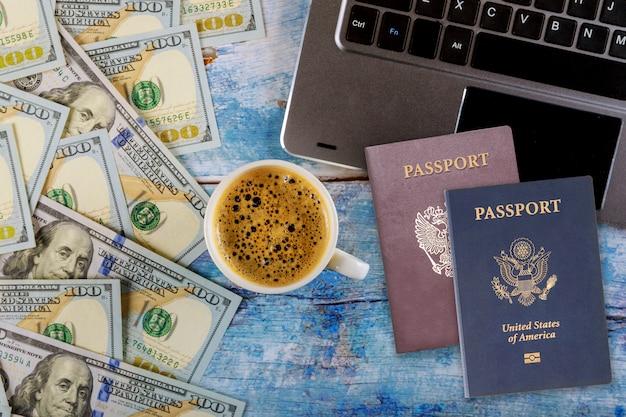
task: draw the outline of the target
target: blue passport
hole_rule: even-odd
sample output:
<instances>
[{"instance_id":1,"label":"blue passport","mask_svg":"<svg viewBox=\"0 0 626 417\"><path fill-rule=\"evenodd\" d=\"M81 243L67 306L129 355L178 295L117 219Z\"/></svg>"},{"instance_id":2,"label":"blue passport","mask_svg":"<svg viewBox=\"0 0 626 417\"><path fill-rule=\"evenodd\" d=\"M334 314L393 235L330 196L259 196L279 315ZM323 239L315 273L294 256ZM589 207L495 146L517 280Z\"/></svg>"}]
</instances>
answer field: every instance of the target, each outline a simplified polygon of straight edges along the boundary
<instances>
[{"instance_id":1,"label":"blue passport","mask_svg":"<svg viewBox=\"0 0 626 417\"><path fill-rule=\"evenodd\" d=\"M466 397L470 397L610 383L611 371L592 178L587 176L445 191L451 246L455 295Z\"/></svg>"}]
</instances>

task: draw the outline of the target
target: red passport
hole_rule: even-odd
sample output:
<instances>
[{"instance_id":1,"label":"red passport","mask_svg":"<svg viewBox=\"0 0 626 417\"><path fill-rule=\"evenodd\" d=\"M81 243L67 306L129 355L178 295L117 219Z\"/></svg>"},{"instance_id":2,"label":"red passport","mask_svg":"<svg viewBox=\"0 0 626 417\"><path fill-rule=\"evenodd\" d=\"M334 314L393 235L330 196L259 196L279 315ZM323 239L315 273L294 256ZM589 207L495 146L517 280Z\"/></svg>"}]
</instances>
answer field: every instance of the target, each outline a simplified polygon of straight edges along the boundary
<instances>
[{"instance_id":1,"label":"red passport","mask_svg":"<svg viewBox=\"0 0 626 417\"><path fill-rule=\"evenodd\" d=\"M512 134L510 127L504 126L434 137L391 143L367 147L365 153L381 249L395 341L396 351L402 353L455 345L459 344L447 218L444 197L444 190L520 182L519 178Z\"/></svg>"}]
</instances>

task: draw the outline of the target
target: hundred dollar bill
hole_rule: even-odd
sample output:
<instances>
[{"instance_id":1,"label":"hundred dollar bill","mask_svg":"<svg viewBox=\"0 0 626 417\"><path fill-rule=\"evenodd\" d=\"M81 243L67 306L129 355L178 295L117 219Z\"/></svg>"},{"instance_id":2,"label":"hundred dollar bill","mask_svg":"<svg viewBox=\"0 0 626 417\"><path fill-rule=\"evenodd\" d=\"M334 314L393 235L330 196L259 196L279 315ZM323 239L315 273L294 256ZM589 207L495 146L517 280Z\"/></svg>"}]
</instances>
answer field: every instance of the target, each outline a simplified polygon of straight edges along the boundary
<instances>
[{"instance_id":1,"label":"hundred dollar bill","mask_svg":"<svg viewBox=\"0 0 626 417\"><path fill-rule=\"evenodd\" d=\"M202 47L217 46L225 44L263 38L265 34L263 17L259 0L181 0L181 24L193 23L197 26Z\"/></svg>"},{"instance_id":2,"label":"hundred dollar bill","mask_svg":"<svg viewBox=\"0 0 626 417\"><path fill-rule=\"evenodd\" d=\"M136 242L184 266L188 265L206 250L203 234L203 219L209 196L189 173L150 129L81 48L63 28L59 28L68 66L39 74L38 80L32 82L33 93L68 106L70 112L64 135L68 137L100 128L106 128L112 144L128 210L130 214Z\"/></svg>"},{"instance_id":3,"label":"hundred dollar bill","mask_svg":"<svg viewBox=\"0 0 626 417\"><path fill-rule=\"evenodd\" d=\"M0 247L0 253L5 253L35 247L35 238L30 208L26 196L26 188L18 153L18 149L12 131L9 126L0 126Z\"/></svg>"},{"instance_id":4,"label":"hundred dollar bill","mask_svg":"<svg viewBox=\"0 0 626 417\"><path fill-rule=\"evenodd\" d=\"M117 38L179 25L180 21L180 0L137 0L133 1L117 0L57 0L54 13L58 21L74 38L81 45L113 38Z\"/></svg>"},{"instance_id":5,"label":"hundred dollar bill","mask_svg":"<svg viewBox=\"0 0 626 417\"><path fill-rule=\"evenodd\" d=\"M35 209L53 157L61 136L69 111L67 107L39 97L19 89L0 83L0 126L11 126L18 146L20 161L25 179L28 198L31 210Z\"/></svg>"},{"instance_id":6,"label":"hundred dollar bill","mask_svg":"<svg viewBox=\"0 0 626 417\"><path fill-rule=\"evenodd\" d=\"M54 68L64 64L64 58L50 0L1 0L0 5L0 82L4 82Z\"/></svg>"},{"instance_id":7,"label":"hundred dollar bill","mask_svg":"<svg viewBox=\"0 0 626 417\"><path fill-rule=\"evenodd\" d=\"M8 280L0 280L0 320L94 352L121 360L123 356L121 320L121 296L120 281L115 279L61 280L27 280L12 279Z\"/></svg>"},{"instance_id":8,"label":"hundred dollar bill","mask_svg":"<svg viewBox=\"0 0 626 417\"><path fill-rule=\"evenodd\" d=\"M198 383L241 302L240 296L146 249L132 241L46 197L42 196L33 216L40 243L45 235L48 246L18 252L0 257L1 272L6 278L31 276L37 278L60 276L62 269L82 272L67 278L115 278L121 280L122 298L122 326L124 341L124 361L142 368L187 382ZM57 247L63 247L69 254L60 260L53 253ZM68 266L70 257L80 265ZM34 268L22 268L34 263Z\"/></svg>"},{"instance_id":9,"label":"hundred dollar bill","mask_svg":"<svg viewBox=\"0 0 626 417\"><path fill-rule=\"evenodd\" d=\"M246 403L236 399L180 381L164 377L102 355L46 337L10 324L0 322L0 364L8 379L7 397L13 413L17 415L40 416L62 415L66 416L91 417L242 417ZM58 413L51 413L55 408Z\"/></svg>"},{"instance_id":10,"label":"hundred dollar bill","mask_svg":"<svg viewBox=\"0 0 626 417\"><path fill-rule=\"evenodd\" d=\"M184 25L177 27L84 45L83 49L109 79L121 95L124 96L146 123L175 155L191 153L220 146L220 140L208 80L204 66L197 31L194 25Z\"/></svg>"},{"instance_id":11,"label":"hundred dollar bill","mask_svg":"<svg viewBox=\"0 0 626 417\"><path fill-rule=\"evenodd\" d=\"M42 191L48 197L131 239L134 235L112 149L106 130L99 129L94 131L61 140L57 149Z\"/></svg>"}]
</instances>

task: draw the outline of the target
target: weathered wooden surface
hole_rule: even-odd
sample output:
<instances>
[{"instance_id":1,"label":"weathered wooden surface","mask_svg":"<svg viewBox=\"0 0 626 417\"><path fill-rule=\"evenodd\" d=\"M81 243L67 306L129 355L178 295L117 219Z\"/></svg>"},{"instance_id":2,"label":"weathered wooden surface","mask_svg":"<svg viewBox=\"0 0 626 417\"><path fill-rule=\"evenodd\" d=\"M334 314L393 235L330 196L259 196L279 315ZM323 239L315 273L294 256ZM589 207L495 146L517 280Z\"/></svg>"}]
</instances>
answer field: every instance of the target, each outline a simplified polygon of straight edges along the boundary
<instances>
[{"instance_id":1,"label":"weathered wooden surface","mask_svg":"<svg viewBox=\"0 0 626 417\"><path fill-rule=\"evenodd\" d=\"M218 272L206 253L191 265L192 270L241 294L244 300L202 380L203 386L247 401L246 416L315 416L474 415L497 416L521 415L598 416L626 416L626 334L624 321L626 298L626 230L600 224L599 232L605 287L606 307L614 382L608 385L469 399L463 398L463 383L459 347L454 347L400 355L395 353L385 283L369 184L363 172L339 169L289 156L280 147L279 136L303 27L309 4L304 0L263 0L267 35L266 39L218 48L218 58L207 72L213 93L223 145L220 149L183 156L181 160L210 193L221 177L243 163L266 158L288 159L308 168L324 179L335 201L340 217L340 247L368 261L372 269L363 282L351 280L333 272L325 272L313 283L295 292L280 296L254 294L233 286Z\"/></svg>"}]
</instances>

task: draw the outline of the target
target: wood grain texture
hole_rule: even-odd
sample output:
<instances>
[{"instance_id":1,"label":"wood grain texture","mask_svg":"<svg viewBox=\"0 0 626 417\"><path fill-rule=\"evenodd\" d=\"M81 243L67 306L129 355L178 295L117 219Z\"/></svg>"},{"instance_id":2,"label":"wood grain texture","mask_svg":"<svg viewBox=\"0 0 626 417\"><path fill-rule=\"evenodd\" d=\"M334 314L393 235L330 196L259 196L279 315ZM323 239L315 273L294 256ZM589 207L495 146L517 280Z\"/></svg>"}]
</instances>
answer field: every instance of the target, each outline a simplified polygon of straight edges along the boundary
<instances>
[{"instance_id":1,"label":"wood grain texture","mask_svg":"<svg viewBox=\"0 0 626 417\"><path fill-rule=\"evenodd\" d=\"M606 225L598 226L605 288L606 311L614 382L607 385L468 399L463 398L463 382L459 347L452 347L399 355L395 353L386 288L369 184L364 172L341 169L292 157L282 150L279 140L284 111L309 2L304 0L263 0L267 35L265 39L217 48L218 59L207 69L223 146L219 149L183 156L180 160L210 193L221 177L240 165L254 160L270 158L287 159L306 167L324 179L338 209L340 225L339 247L371 263L370 273L364 281L354 281L327 270L310 285L288 294L277 296L251 293L234 286L219 273L206 252L191 265L190 269L233 290L245 298L201 382L203 386L247 401L246 416L264 417L287 416L596 416L626 416L626 230Z\"/></svg>"}]
</instances>

